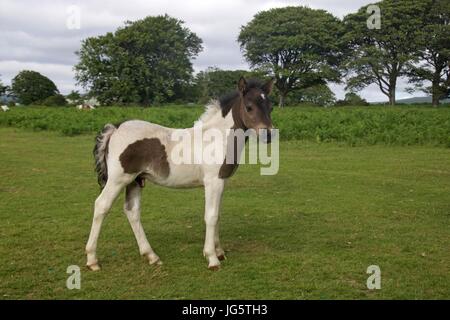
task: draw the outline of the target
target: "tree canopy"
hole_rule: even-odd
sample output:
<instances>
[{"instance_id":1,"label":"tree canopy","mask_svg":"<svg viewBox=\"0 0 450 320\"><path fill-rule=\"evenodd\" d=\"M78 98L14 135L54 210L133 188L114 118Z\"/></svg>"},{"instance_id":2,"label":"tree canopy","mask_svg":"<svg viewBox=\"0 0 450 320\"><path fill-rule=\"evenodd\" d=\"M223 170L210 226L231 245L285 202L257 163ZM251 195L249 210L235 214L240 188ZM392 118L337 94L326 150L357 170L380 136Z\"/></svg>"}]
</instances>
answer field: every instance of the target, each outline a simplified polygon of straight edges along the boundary
<instances>
[{"instance_id":1,"label":"tree canopy","mask_svg":"<svg viewBox=\"0 0 450 320\"><path fill-rule=\"evenodd\" d=\"M102 103L107 104L117 103L121 104L134 103L146 105L152 103L169 102L175 95L177 90L191 80L193 68L191 60L195 58L202 49L201 39L187 28L183 27L183 21L165 15L150 17L133 22L128 22L115 32L97 37L88 38L82 42L82 46L78 54L79 62L75 67L77 81Z\"/></svg>"},{"instance_id":2,"label":"tree canopy","mask_svg":"<svg viewBox=\"0 0 450 320\"><path fill-rule=\"evenodd\" d=\"M75 105L76 104L80 104L82 102L83 98L81 94L77 91L76 90L72 90L66 97L70 102L70 103Z\"/></svg>"},{"instance_id":3,"label":"tree canopy","mask_svg":"<svg viewBox=\"0 0 450 320\"><path fill-rule=\"evenodd\" d=\"M316 10L300 6L298 7L290 7L278 8L258 13L247 25L242 27L238 40L246 58L253 68L259 69L276 78L276 86L280 94L280 106L283 106L287 94L293 90L300 90L331 81L340 82L339 64L342 57L340 40L343 30L340 20L324 10Z\"/></svg>"},{"instance_id":4,"label":"tree canopy","mask_svg":"<svg viewBox=\"0 0 450 320\"><path fill-rule=\"evenodd\" d=\"M245 70L222 70L215 67L211 67L198 73L195 78L194 89L198 98L198 102L204 103L211 99L218 98L227 93L236 89L238 80L242 76L248 78L261 77L259 73Z\"/></svg>"},{"instance_id":5,"label":"tree canopy","mask_svg":"<svg viewBox=\"0 0 450 320\"><path fill-rule=\"evenodd\" d=\"M424 18L424 26L418 29L417 40L419 47L417 54L420 61L411 65L409 70L410 82L416 84L415 89L420 89L432 96L432 105L437 106L440 100L450 96L450 2L447 0L424 0L428 6ZM431 86L424 86L425 81L431 82Z\"/></svg>"},{"instance_id":6,"label":"tree canopy","mask_svg":"<svg viewBox=\"0 0 450 320\"><path fill-rule=\"evenodd\" d=\"M4 85L3 84L0 78L0 96L2 96L6 94L8 87Z\"/></svg>"},{"instance_id":7,"label":"tree canopy","mask_svg":"<svg viewBox=\"0 0 450 320\"><path fill-rule=\"evenodd\" d=\"M14 96L18 99L21 104L28 105L43 100L51 96L59 94L59 92L55 84L48 78L37 72L28 70L24 70L14 77L11 82L11 91Z\"/></svg>"},{"instance_id":8,"label":"tree canopy","mask_svg":"<svg viewBox=\"0 0 450 320\"><path fill-rule=\"evenodd\" d=\"M384 0L375 4L381 9L381 25L379 29L370 29L367 24L369 17L368 6L361 7L358 12L347 15L344 19L346 30L345 40L348 44L351 53L346 62L346 67L350 74L347 85L349 89L359 90L371 84L376 84L383 94L387 96L391 105L395 105L395 96L398 78L407 75L408 67L417 60L416 53L419 47L418 38L418 31L423 25L423 15L426 11L426 1L418 0L399 1L393 0Z\"/></svg>"}]
</instances>

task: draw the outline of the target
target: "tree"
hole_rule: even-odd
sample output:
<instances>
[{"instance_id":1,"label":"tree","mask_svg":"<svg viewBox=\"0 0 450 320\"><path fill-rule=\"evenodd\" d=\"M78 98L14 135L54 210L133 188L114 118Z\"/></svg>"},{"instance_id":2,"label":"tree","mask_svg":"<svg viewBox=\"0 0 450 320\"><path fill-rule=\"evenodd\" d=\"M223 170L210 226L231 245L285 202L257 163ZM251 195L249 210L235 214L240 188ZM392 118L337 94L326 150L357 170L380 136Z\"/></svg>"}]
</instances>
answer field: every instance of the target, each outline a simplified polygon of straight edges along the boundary
<instances>
[{"instance_id":1,"label":"tree","mask_svg":"<svg viewBox=\"0 0 450 320\"><path fill-rule=\"evenodd\" d=\"M63 95L59 94L58 94L48 97L42 101L40 101L36 104L38 104L46 106L63 106L67 105L67 103L66 99Z\"/></svg>"},{"instance_id":2,"label":"tree","mask_svg":"<svg viewBox=\"0 0 450 320\"><path fill-rule=\"evenodd\" d=\"M6 94L8 89L8 86L3 85L2 81L0 79L0 96L2 96Z\"/></svg>"},{"instance_id":3,"label":"tree","mask_svg":"<svg viewBox=\"0 0 450 320\"><path fill-rule=\"evenodd\" d=\"M357 94L353 92L349 92L345 94L345 96L344 100L340 100L336 102L336 106L368 106L369 104L366 100L362 98Z\"/></svg>"},{"instance_id":4,"label":"tree","mask_svg":"<svg viewBox=\"0 0 450 320\"><path fill-rule=\"evenodd\" d=\"M48 78L39 73L34 71L24 70L14 77L11 82L11 91L15 97L19 100L19 102L25 105L31 104L37 101L41 101L51 96L58 94L59 92L55 84Z\"/></svg>"},{"instance_id":5,"label":"tree","mask_svg":"<svg viewBox=\"0 0 450 320\"><path fill-rule=\"evenodd\" d=\"M80 104L82 101L82 97L81 95L78 91L74 90L73 90L65 97L69 100L70 104L77 105L75 104Z\"/></svg>"},{"instance_id":6,"label":"tree","mask_svg":"<svg viewBox=\"0 0 450 320\"><path fill-rule=\"evenodd\" d=\"M280 107L284 106L286 97L291 91L310 87L330 81L339 82L340 77L339 66L342 57L339 39L343 31L341 23L337 18L323 10L316 10L301 6L297 7L290 7L278 8L258 13L251 22L241 28L238 40L246 58L253 68L261 69L276 79L275 85L280 93L279 100Z\"/></svg>"},{"instance_id":7,"label":"tree","mask_svg":"<svg viewBox=\"0 0 450 320\"><path fill-rule=\"evenodd\" d=\"M260 77L261 75L257 73L244 70L223 70L213 67L211 67L198 73L195 78L195 90L198 97L198 102L205 103L211 99L217 98L231 91L235 90L237 81L243 76L247 78Z\"/></svg>"},{"instance_id":8,"label":"tree","mask_svg":"<svg viewBox=\"0 0 450 320\"><path fill-rule=\"evenodd\" d=\"M423 16L426 10L425 2L421 0L398 1L394 0L385 0L375 4L381 9L381 29L369 29L368 24L369 17L368 6L361 7L357 13L347 15L343 20L347 31L344 39L347 41L351 54L345 64L350 76L347 83L347 88L353 90L359 90L371 84L377 84L382 93L388 97L390 105L395 105L396 98L395 94L398 78L407 74L408 67L414 62L418 46L418 31L423 23Z\"/></svg>"},{"instance_id":9,"label":"tree","mask_svg":"<svg viewBox=\"0 0 450 320\"><path fill-rule=\"evenodd\" d=\"M305 89L299 90L299 89L291 91L289 95L285 98L285 106L299 106L303 105L312 106L310 105L319 106L330 106L334 104L336 100L334 93L330 90L328 86L320 84ZM275 88L273 94L275 96L279 96L278 88Z\"/></svg>"},{"instance_id":10,"label":"tree","mask_svg":"<svg viewBox=\"0 0 450 320\"><path fill-rule=\"evenodd\" d=\"M312 87L307 88L301 91L301 101L304 102L311 103L318 106L331 106L336 102L336 98L334 93L330 89L327 85L320 84Z\"/></svg>"},{"instance_id":11,"label":"tree","mask_svg":"<svg viewBox=\"0 0 450 320\"><path fill-rule=\"evenodd\" d=\"M428 0L428 13L425 17L424 26L419 29L419 34L418 39L420 48L418 55L420 61L418 64L412 65L409 71L410 82L416 84L416 89L420 89L426 93L432 95L432 102L433 106L438 106L440 100L449 97L450 93L450 2L447 0ZM429 81L432 85L424 88L424 81Z\"/></svg>"},{"instance_id":12,"label":"tree","mask_svg":"<svg viewBox=\"0 0 450 320\"><path fill-rule=\"evenodd\" d=\"M164 14L164 16L149 17L133 22L128 22L114 33L108 33L102 36L89 38L83 41L81 49L77 53L79 57L79 62L75 67L77 81L102 103L106 104L117 103L138 103L144 105L168 101L174 96L174 91L189 82L193 72L191 60L195 58L202 49L200 38L183 26L183 22Z\"/></svg>"}]
</instances>

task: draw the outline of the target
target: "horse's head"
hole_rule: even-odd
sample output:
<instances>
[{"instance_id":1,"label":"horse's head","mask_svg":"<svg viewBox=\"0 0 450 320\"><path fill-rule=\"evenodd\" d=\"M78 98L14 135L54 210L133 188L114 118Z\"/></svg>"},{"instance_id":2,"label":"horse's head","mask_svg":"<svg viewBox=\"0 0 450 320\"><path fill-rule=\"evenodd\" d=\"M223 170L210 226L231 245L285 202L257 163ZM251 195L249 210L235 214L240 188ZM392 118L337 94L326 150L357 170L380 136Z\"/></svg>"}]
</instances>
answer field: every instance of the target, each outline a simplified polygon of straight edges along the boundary
<instances>
[{"instance_id":1,"label":"horse's head","mask_svg":"<svg viewBox=\"0 0 450 320\"><path fill-rule=\"evenodd\" d=\"M273 87L273 80L270 80L263 84L260 84L256 82L247 82L244 77L241 77L238 83L238 88L240 95L240 102L239 115L242 122L246 128L255 130L257 134L264 142L269 143L271 142L272 135L271 131L273 127L271 116L272 108L272 104L268 96L270 95Z\"/></svg>"}]
</instances>

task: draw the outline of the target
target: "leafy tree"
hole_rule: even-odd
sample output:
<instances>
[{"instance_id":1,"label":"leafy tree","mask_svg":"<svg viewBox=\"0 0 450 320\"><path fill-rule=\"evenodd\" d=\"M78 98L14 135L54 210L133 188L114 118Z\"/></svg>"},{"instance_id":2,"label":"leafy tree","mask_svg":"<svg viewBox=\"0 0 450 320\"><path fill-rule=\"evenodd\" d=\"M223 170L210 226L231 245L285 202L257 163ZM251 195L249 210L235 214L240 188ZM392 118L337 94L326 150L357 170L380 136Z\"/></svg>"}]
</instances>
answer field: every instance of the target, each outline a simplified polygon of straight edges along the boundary
<instances>
[{"instance_id":1,"label":"leafy tree","mask_svg":"<svg viewBox=\"0 0 450 320\"><path fill-rule=\"evenodd\" d=\"M11 86L11 91L15 97L17 97L20 102L25 105L28 105L40 100L43 100L48 97L58 94L59 92L55 84L48 78L39 73L34 71L26 70L22 71L12 79Z\"/></svg>"},{"instance_id":2,"label":"leafy tree","mask_svg":"<svg viewBox=\"0 0 450 320\"><path fill-rule=\"evenodd\" d=\"M294 90L307 88L330 81L339 82L340 74L338 67L342 56L340 40L343 30L340 20L323 10L316 10L300 6L298 7L290 7L278 8L258 13L251 22L241 28L238 40L246 58L253 68L257 68L276 78L275 85L280 93L279 100L280 107L284 106L288 93Z\"/></svg>"},{"instance_id":3,"label":"leafy tree","mask_svg":"<svg viewBox=\"0 0 450 320\"><path fill-rule=\"evenodd\" d=\"M311 103L318 106L331 106L336 102L336 98L334 93L330 89L327 85L322 84L314 86L305 89L301 91L301 101L304 102Z\"/></svg>"},{"instance_id":4,"label":"leafy tree","mask_svg":"<svg viewBox=\"0 0 450 320\"><path fill-rule=\"evenodd\" d=\"M370 16L367 12L368 6L361 7L357 13L347 15L344 19L347 33L344 39L348 42L351 54L345 64L350 76L346 87L353 90L359 90L371 84L377 84L383 94L389 98L390 105L394 105L396 100L395 92L398 78L407 74L408 67L414 62L418 46L418 31L423 23L423 16L426 10L426 3L421 0L398 1L394 0L385 0L375 4L381 9L381 29L369 29L367 22Z\"/></svg>"},{"instance_id":5,"label":"leafy tree","mask_svg":"<svg viewBox=\"0 0 450 320\"><path fill-rule=\"evenodd\" d=\"M81 94L78 91L72 90L71 93L66 96L67 99L70 100L71 104L80 104L82 102L82 98Z\"/></svg>"},{"instance_id":6,"label":"leafy tree","mask_svg":"<svg viewBox=\"0 0 450 320\"><path fill-rule=\"evenodd\" d=\"M195 81L195 90L198 97L198 103L205 103L214 98L217 98L227 93L236 89L236 84L240 77L243 76L247 78L258 78L262 76L257 73L244 70L223 70L214 67L210 67L204 71L199 72L196 76Z\"/></svg>"},{"instance_id":7,"label":"leafy tree","mask_svg":"<svg viewBox=\"0 0 450 320\"><path fill-rule=\"evenodd\" d=\"M150 103L158 103L171 100L175 94L175 90L187 84L191 79L193 70L191 60L196 57L202 48L200 38L183 26L183 22L164 14L164 16L149 17L133 22L126 22L124 27L119 28L116 32L97 37L92 37L83 41L81 49L77 53L79 57L79 62L75 67L77 81L91 92L102 104L123 103L137 103L146 105Z\"/></svg>"},{"instance_id":8,"label":"leafy tree","mask_svg":"<svg viewBox=\"0 0 450 320\"><path fill-rule=\"evenodd\" d=\"M1 80L0 81L0 96L2 96L6 94L8 89L8 87L4 85L3 84Z\"/></svg>"},{"instance_id":9,"label":"leafy tree","mask_svg":"<svg viewBox=\"0 0 450 320\"><path fill-rule=\"evenodd\" d=\"M303 105L308 106L325 106L325 107L333 105L336 101L335 95L330 89L327 85L318 84L314 86L303 89L299 89L291 91L285 100L285 106L301 106ZM278 90L275 86L272 96L277 97L281 96Z\"/></svg>"},{"instance_id":10,"label":"leafy tree","mask_svg":"<svg viewBox=\"0 0 450 320\"><path fill-rule=\"evenodd\" d=\"M418 35L418 39L420 47L418 54L420 61L418 64L412 65L409 73L410 77L410 82L415 84L417 89L421 89L426 93L432 95L432 102L433 106L438 106L440 100L450 96L450 2L447 0L427 0L428 5L427 14L424 21L425 25L419 29ZM424 81L429 81L432 85L424 88Z\"/></svg>"},{"instance_id":11,"label":"leafy tree","mask_svg":"<svg viewBox=\"0 0 450 320\"><path fill-rule=\"evenodd\" d=\"M357 94L353 92L350 92L346 93L344 100L340 100L336 102L336 106L368 106L369 104L366 100L362 98Z\"/></svg>"},{"instance_id":12,"label":"leafy tree","mask_svg":"<svg viewBox=\"0 0 450 320\"><path fill-rule=\"evenodd\" d=\"M58 94L48 97L42 101L36 103L38 104L46 106L63 106L67 105L67 103L66 99L63 95L59 94Z\"/></svg>"}]
</instances>

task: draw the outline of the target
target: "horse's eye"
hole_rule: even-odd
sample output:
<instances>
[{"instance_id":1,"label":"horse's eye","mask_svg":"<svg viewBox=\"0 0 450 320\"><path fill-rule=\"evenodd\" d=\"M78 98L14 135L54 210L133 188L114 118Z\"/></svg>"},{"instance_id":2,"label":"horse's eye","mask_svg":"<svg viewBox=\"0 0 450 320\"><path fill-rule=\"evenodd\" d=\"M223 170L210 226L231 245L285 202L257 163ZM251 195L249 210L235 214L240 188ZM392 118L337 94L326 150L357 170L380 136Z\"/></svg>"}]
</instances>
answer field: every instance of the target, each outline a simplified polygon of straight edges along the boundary
<instances>
[{"instance_id":1,"label":"horse's eye","mask_svg":"<svg viewBox=\"0 0 450 320\"><path fill-rule=\"evenodd\" d=\"M252 107L250 106L246 106L246 110L247 112L251 112L252 111Z\"/></svg>"}]
</instances>

